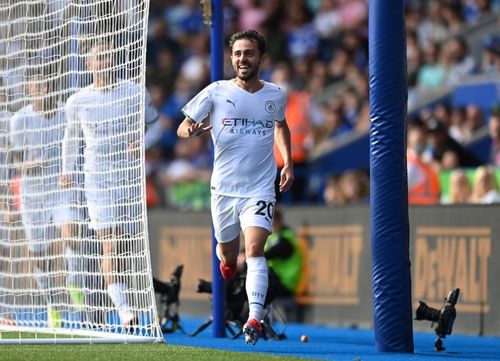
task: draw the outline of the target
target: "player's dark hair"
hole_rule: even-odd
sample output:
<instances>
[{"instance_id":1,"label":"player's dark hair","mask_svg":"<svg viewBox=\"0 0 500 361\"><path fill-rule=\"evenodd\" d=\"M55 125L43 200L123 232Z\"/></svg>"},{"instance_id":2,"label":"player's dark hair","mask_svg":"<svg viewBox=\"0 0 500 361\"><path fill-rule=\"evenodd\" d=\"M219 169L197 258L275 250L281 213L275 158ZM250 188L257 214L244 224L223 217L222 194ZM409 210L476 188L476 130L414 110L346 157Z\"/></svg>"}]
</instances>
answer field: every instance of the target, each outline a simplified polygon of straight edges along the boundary
<instances>
[{"instance_id":1,"label":"player's dark hair","mask_svg":"<svg viewBox=\"0 0 500 361\"><path fill-rule=\"evenodd\" d=\"M246 39L256 43L258 49L261 56L266 53L267 42L263 34L255 30L251 29L252 30L246 30L240 31L232 35L229 41L229 46L232 51L234 43L239 40Z\"/></svg>"},{"instance_id":2,"label":"player's dark hair","mask_svg":"<svg viewBox=\"0 0 500 361\"><path fill-rule=\"evenodd\" d=\"M57 91L60 86L61 77L58 74L60 70L59 68L60 64L56 62L40 64L39 65L28 68L26 74L30 82L35 83L39 86L43 87L43 93L42 107L44 111L49 111L57 108L57 105L62 93Z\"/></svg>"}]
</instances>

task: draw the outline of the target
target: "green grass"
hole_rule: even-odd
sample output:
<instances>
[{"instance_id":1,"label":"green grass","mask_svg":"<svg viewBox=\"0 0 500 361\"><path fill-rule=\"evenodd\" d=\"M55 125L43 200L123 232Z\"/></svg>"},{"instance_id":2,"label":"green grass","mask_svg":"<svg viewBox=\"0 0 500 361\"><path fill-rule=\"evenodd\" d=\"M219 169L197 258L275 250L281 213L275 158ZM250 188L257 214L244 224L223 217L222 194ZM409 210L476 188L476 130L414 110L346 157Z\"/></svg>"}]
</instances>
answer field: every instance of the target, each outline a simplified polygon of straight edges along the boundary
<instances>
[{"instance_id":1,"label":"green grass","mask_svg":"<svg viewBox=\"0 0 500 361\"><path fill-rule=\"evenodd\" d=\"M305 360L301 358L276 356L259 353L241 353L202 348L162 344L115 344L79 345L0 345L0 361L57 361L61 360L78 361L131 361L135 360L146 361L164 361L168 360L183 361L204 360L211 361L215 360L220 361L240 361Z\"/></svg>"},{"instance_id":2,"label":"green grass","mask_svg":"<svg viewBox=\"0 0 500 361\"><path fill-rule=\"evenodd\" d=\"M23 332L22 333L9 331L11 332L0 332L0 339L32 339L36 338L40 339L59 338L69 338L72 336L68 335L57 335L55 338L54 334L35 333ZM83 336L77 336L80 338L86 338Z\"/></svg>"}]
</instances>

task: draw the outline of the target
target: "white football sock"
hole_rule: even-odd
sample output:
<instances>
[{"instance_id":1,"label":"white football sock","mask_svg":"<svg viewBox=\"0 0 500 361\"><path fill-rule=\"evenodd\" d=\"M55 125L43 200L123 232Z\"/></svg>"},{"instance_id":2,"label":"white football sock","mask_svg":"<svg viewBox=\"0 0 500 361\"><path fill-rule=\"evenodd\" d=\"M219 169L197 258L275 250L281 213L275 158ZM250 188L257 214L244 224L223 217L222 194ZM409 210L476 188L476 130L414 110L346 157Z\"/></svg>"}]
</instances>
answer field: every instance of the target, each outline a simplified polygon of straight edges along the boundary
<instances>
[{"instance_id":1,"label":"white football sock","mask_svg":"<svg viewBox=\"0 0 500 361\"><path fill-rule=\"evenodd\" d=\"M80 267L82 260L81 256L76 254L71 247L65 247L65 255L67 266L68 274L67 279L65 284L78 287L83 287L82 277L81 272L82 274L83 269L84 268Z\"/></svg>"},{"instance_id":2,"label":"white football sock","mask_svg":"<svg viewBox=\"0 0 500 361\"><path fill-rule=\"evenodd\" d=\"M123 322L130 317L131 312L130 311L130 306L129 306L126 293L127 287L124 283L112 283L114 284L109 284L107 288L109 296L117 309L121 320Z\"/></svg>"},{"instance_id":3,"label":"white football sock","mask_svg":"<svg viewBox=\"0 0 500 361\"><path fill-rule=\"evenodd\" d=\"M259 321L262 319L262 314L268 287L268 269L265 257L246 258L247 267L246 288L249 306L249 318L254 318Z\"/></svg>"},{"instance_id":4,"label":"white football sock","mask_svg":"<svg viewBox=\"0 0 500 361\"><path fill-rule=\"evenodd\" d=\"M45 273L38 266L34 266L33 273L34 279L40 291L47 290L49 287L49 280Z\"/></svg>"}]
</instances>

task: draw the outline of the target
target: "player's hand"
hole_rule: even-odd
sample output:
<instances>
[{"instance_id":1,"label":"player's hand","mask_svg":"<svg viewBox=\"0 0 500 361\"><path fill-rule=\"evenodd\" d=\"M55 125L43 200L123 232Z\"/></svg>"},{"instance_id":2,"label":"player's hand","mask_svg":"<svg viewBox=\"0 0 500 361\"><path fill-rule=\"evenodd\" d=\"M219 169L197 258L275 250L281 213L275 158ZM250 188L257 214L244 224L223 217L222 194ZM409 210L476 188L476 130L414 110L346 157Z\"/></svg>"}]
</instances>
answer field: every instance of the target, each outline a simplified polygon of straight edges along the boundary
<instances>
[{"instance_id":1,"label":"player's hand","mask_svg":"<svg viewBox=\"0 0 500 361\"><path fill-rule=\"evenodd\" d=\"M280 176L279 191L282 193L288 191L291 187L293 183L294 179L294 174L293 167L291 166L284 166L282 170L281 171Z\"/></svg>"},{"instance_id":2,"label":"player's hand","mask_svg":"<svg viewBox=\"0 0 500 361\"><path fill-rule=\"evenodd\" d=\"M70 174L62 174L59 179L59 185L63 188L67 188L71 185L72 181L72 178Z\"/></svg>"},{"instance_id":3,"label":"player's hand","mask_svg":"<svg viewBox=\"0 0 500 361\"><path fill-rule=\"evenodd\" d=\"M212 125L205 126L205 124L201 122L199 123L194 123L187 129L189 138L190 137L195 136L199 136L211 130L212 129Z\"/></svg>"}]
</instances>

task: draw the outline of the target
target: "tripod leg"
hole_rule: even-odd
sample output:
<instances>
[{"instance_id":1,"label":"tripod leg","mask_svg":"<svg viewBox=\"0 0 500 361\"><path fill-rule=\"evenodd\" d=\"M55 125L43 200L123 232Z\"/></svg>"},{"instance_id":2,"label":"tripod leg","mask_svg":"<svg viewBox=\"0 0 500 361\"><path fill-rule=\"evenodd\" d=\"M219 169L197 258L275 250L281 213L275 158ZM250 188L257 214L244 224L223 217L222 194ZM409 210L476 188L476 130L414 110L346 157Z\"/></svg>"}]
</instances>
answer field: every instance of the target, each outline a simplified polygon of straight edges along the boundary
<instances>
[{"instance_id":1,"label":"tripod leg","mask_svg":"<svg viewBox=\"0 0 500 361\"><path fill-rule=\"evenodd\" d=\"M226 330L230 333L231 336L233 336L237 333L233 330L233 326L236 326L232 324L234 323L231 323L231 321L226 321L225 326Z\"/></svg>"},{"instance_id":2,"label":"tripod leg","mask_svg":"<svg viewBox=\"0 0 500 361\"><path fill-rule=\"evenodd\" d=\"M188 335L192 337L195 336L204 330L210 325L211 325L213 321L212 318L210 318L197 328L193 333L192 333Z\"/></svg>"},{"instance_id":3,"label":"tripod leg","mask_svg":"<svg viewBox=\"0 0 500 361\"><path fill-rule=\"evenodd\" d=\"M271 337L276 340L282 340L286 338L287 337L283 334L277 334L275 330L272 327L267 321L262 321L261 323L263 330L263 335L267 334Z\"/></svg>"},{"instance_id":4,"label":"tripod leg","mask_svg":"<svg viewBox=\"0 0 500 361\"><path fill-rule=\"evenodd\" d=\"M240 330L232 336L231 335L231 339L233 339L233 340L237 338L243 334L243 331L240 327Z\"/></svg>"},{"instance_id":5,"label":"tripod leg","mask_svg":"<svg viewBox=\"0 0 500 361\"><path fill-rule=\"evenodd\" d=\"M439 352L445 350L445 347L443 347L443 343L441 338L439 336L438 339L435 340L435 350Z\"/></svg>"}]
</instances>

